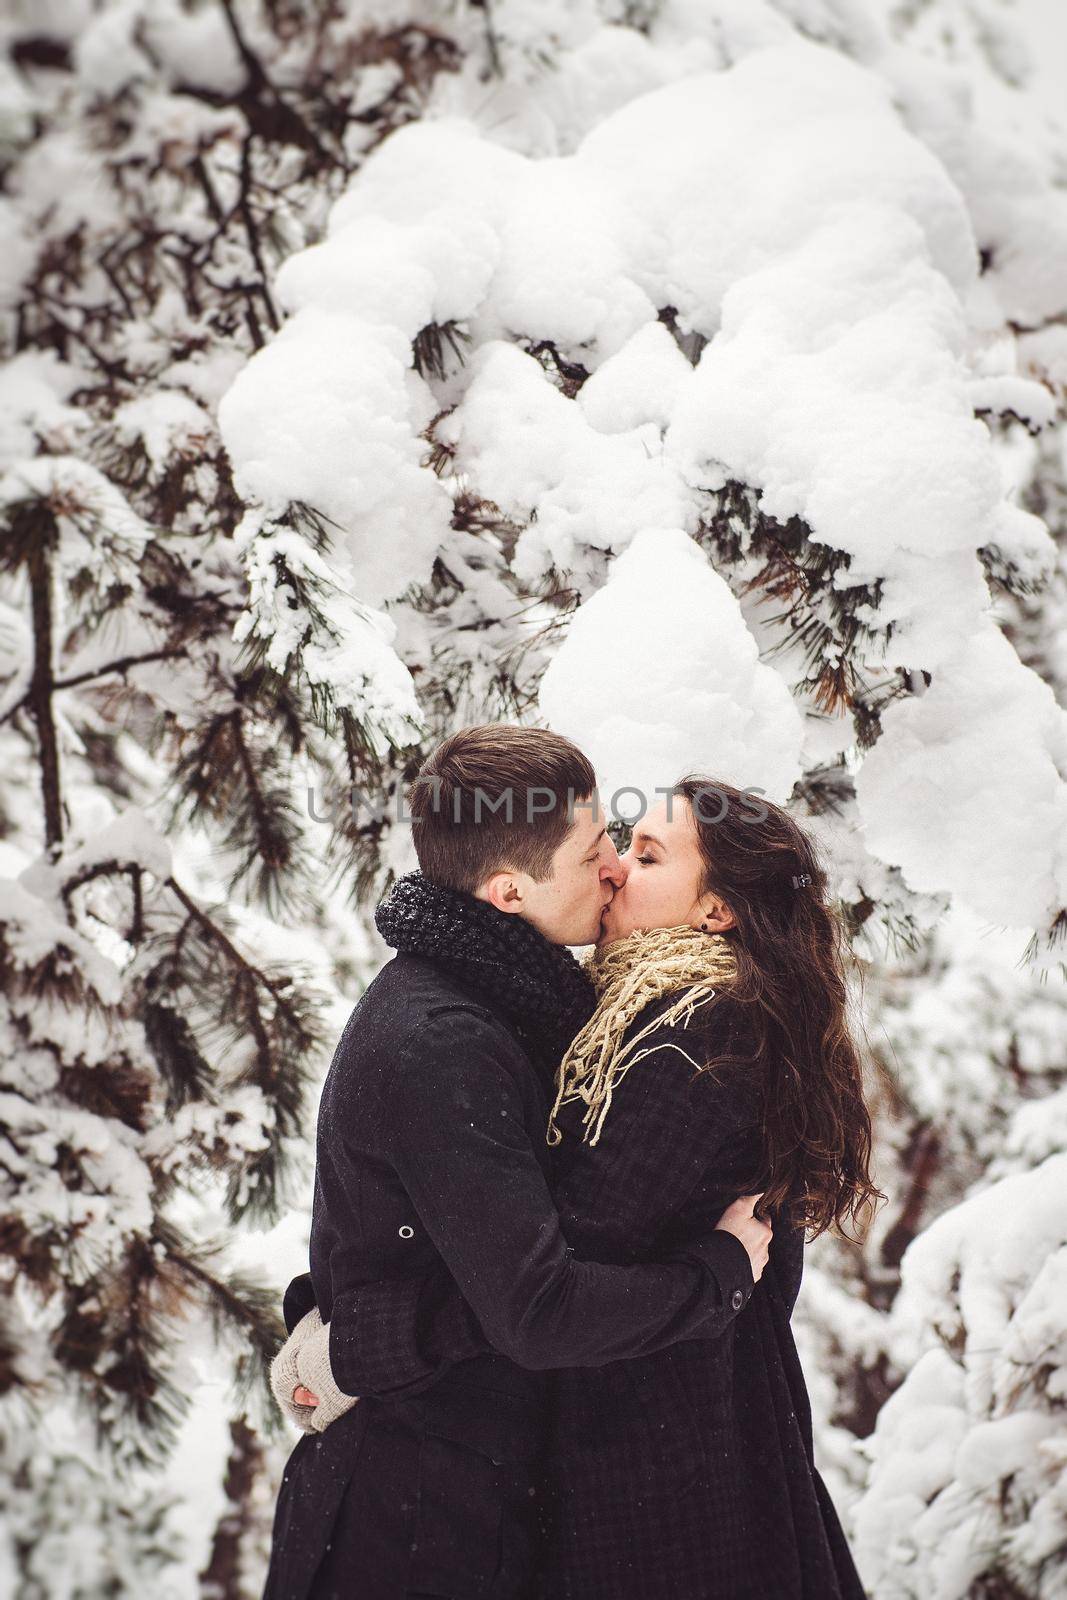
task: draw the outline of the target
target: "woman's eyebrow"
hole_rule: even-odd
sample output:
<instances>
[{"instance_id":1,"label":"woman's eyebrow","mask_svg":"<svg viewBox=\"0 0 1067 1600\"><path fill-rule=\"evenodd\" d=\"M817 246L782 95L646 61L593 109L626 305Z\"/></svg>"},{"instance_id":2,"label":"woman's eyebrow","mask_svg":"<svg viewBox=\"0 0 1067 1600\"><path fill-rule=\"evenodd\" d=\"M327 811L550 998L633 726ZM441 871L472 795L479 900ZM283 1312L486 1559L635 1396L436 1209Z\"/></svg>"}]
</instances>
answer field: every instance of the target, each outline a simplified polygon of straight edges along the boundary
<instances>
[{"instance_id":1,"label":"woman's eyebrow","mask_svg":"<svg viewBox=\"0 0 1067 1600\"><path fill-rule=\"evenodd\" d=\"M666 848L660 839L642 830L637 830L634 835L635 842L639 839L664 849Z\"/></svg>"}]
</instances>

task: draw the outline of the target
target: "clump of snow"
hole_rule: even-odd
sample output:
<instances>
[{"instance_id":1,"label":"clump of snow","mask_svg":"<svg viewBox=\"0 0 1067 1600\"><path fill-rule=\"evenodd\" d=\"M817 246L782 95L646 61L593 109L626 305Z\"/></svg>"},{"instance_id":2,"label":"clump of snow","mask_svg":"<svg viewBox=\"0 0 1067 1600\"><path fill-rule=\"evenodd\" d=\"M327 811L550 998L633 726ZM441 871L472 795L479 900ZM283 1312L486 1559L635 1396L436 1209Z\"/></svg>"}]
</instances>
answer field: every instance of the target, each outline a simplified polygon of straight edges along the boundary
<instances>
[{"instance_id":1,"label":"clump of snow","mask_svg":"<svg viewBox=\"0 0 1067 1600\"><path fill-rule=\"evenodd\" d=\"M179 386L188 390L197 401L214 412L223 396L245 364L245 358L237 351L222 344L167 364L159 374L159 382L175 388Z\"/></svg>"},{"instance_id":2,"label":"clump of snow","mask_svg":"<svg viewBox=\"0 0 1067 1600\"><path fill-rule=\"evenodd\" d=\"M145 38L156 59L169 71L176 85L195 83L222 96L237 96L247 80L247 72L223 11L210 7L191 9L157 5L140 14Z\"/></svg>"},{"instance_id":3,"label":"clump of snow","mask_svg":"<svg viewBox=\"0 0 1067 1600\"><path fill-rule=\"evenodd\" d=\"M84 371L76 366L60 361L53 351L23 350L0 367L0 467L9 467L21 458L33 455L41 439L61 451L73 442L81 421L77 409L67 401L85 377Z\"/></svg>"},{"instance_id":4,"label":"clump of snow","mask_svg":"<svg viewBox=\"0 0 1067 1600\"><path fill-rule=\"evenodd\" d=\"M8 959L17 969L30 970L50 960L58 973L78 973L91 987L103 1004L117 1004L121 994L121 976L115 965L96 950L92 943L66 921L59 906L53 910L39 897L39 893L20 882L4 882L3 934ZM38 867L25 869L33 876ZM50 868L41 863L40 867L50 873Z\"/></svg>"},{"instance_id":5,"label":"clump of snow","mask_svg":"<svg viewBox=\"0 0 1067 1600\"><path fill-rule=\"evenodd\" d=\"M882 712L882 734L856 775L856 792L870 848L883 858L900 862L908 884L920 891L948 890L998 926L1043 927L1067 900L1067 715L1044 680L1022 666L1010 644L992 623L986 622L972 638L959 641L924 694L896 701Z\"/></svg>"},{"instance_id":6,"label":"clump of snow","mask_svg":"<svg viewBox=\"0 0 1067 1600\"><path fill-rule=\"evenodd\" d=\"M281 675L297 657L312 689L326 689L334 706L349 710L364 727L373 745L383 754L388 747L413 743L423 728L411 675L392 648L397 626L386 614L371 608L346 591L341 578L301 535L285 527L265 526L259 514L250 511L236 534L237 549L246 551L250 601L234 627L233 637L238 643L252 636L265 641L267 663ZM294 574L314 595L315 617L296 597L284 573Z\"/></svg>"},{"instance_id":7,"label":"clump of snow","mask_svg":"<svg viewBox=\"0 0 1067 1600\"><path fill-rule=\"evenodd\" d=\"M31 628L24 612L0 600L0 682L3 686L3 692L0 696L0 715L4 713L24 695L31 679L33 666L33 642ZM4 867L0 861L0 871Z\"/></svg>"},{"instance_id":8,"label":"clump of snow","mask_svg":"<svg viewBox=\"0 0 1067 1600\"><path fill-rule=\"evenodd\" d=\"M261 1089L256 1084L229 1086L224 1105L195 1100L181 1106L146 1135L141 1146L142 1153L156 1171L181 1174L189 1161L191 1149L206 1159L212 1158L228 1170L239 1167L247 1156L268 1147L274 1114Z\"/></svg>"},{"instance_id":9,"label":"clump of snow","mask_svg":"<svg viewBox=\"0 0 1067 1600\"><path fill-rule=\"evenodd\" d=\"M535 510L536 518L520 537L512 565L521 578L534 581L549 568L584 573L590 548L618 551L644 526L695 526L698 514L697 499L664 456L659 428L651 421L635 429L600 431L548 381L537 361L503 340L483 345L469 364L470 383L461 412L438 431L442 439L457 441L464 463L482 492L512 515L526 521Z\"/></svg>"},{"instance_id":10,"label":"clump of snow","mask_svg":"<svg viewBox=\"0 0 1067 1600\"><path fill-rule=\"evenodd\" d=\"M32 137L34 122L34 100L29 86L21 74L9 59L4 59L0 66L0 145L7 147L17 146Z\"/></svg>"},{"instance_id":11,"label":"clump of snow","mask_svg":"<svg viewBox=\"0 0 1067 1600\"><path fill-rule=\"evenodd\" d=\"M608 434L629 432L651 422L664 431L670 422L679 393L689 383L692 373L690 364L662 322L652 321L638 329L619 351L602 362L577 393L577 403L589 426L598 433Z\"/></svg>"},{"instance_id":12,"label":"clump of snow","mask_svg":"<svg viewBox=\"0 0 1067 1600\"><path fill-rule=\"evenodd\" d=\"M874 1434L863 1447L872 1461L869 1485L853 1512L854 1545L866 1582L881 1600L964 1600L973 1582L992 1568L1003 1570L1024 1593L1054 1594L1041 1584L1046 1563L1062 1549L1067 1527L1062 1471L1067 1454L1063 1401L1067 1393L1067 1337L1062 1314L1067 1281L1067 1154L1057 1153L1032 1170L997 1182L936 1219L909 1247L902 1262L902 1286L891 1314L895 1359L909 1374L880 1412Z\"/></svg>"},{"instance_id":13,"label":"clump of snow","mask_svg":"<svg viewBox=\"0 0 1067 1600\"><path fill-rule=\"evenodd\" d=\"M398 331L365 322L354 316L308 305L287 322L277 336L242 371L219 405L219 426L233 465L236 490L271 515L282 515L292 502L305 502L337 525L335 559L346 566L353 591L372 606L427 575L435 551L450 525L451 499L437 478L419 465L426 448L417 437L433 414L432 402L410 372L410 346Z\"/></svg>"},{"instance_id":14,"label":"clump of snow","mask_svg":"<svg viewBox=\"0 0 1067 1600\"><path fill-rule=\"evenodd\" d=\"M56 1263L64 1279L81 1284L120 1260L132 1233L148 1236L154 1221L154 1177L136 1149L138 1136L118 1119L57 1105L36 1105L16 1094L1 1092L0 1121L5 1129L5 1161L13 1187L4 1204L25 1226L29 1237L49 1239L62 1260ZM67 1162L76 1162L84 1176L84 1187L75 1187L62 1175L61 1151Z\"/></svg>"},{"instance_id":15,"label":"clump of snow","mask_svg":"<svg viewBox=\"0 0 1067 1600\"><path fill-rule=\"evenodd\" d=\"M139 577L138 562L152 533L115 485L103 473L75 456L40 456L22 459L0 475L0 515L21 501L45 500L55 516L59 532L59 557L69 574L76 570L102 594L110 584L122 583L136 589Z\"/></svg>"},{"instance_id":16,"label":"clump of snow","mask_svg":"<svg viewBox=\"0 0 1067 1600\"><path fill-rule=\"evenodd\" d=\"M990 1176L998 1176L1000 1167L1018 1165L1032 1166L1067 1148L1067 1086L1049 1095L1025 1102L1015 1111L1004 1140L1003 1156L991 1165ZM1067 1308L1067 1296L1062 1303Z\"/></svg>"},{"instance_id":17,"label":"clump of snow","mask_svg":"<svg viewBox=\"0 0 1067 1600\"><path fill-rule=\"evenodd\" d=\"M351 315L363 322L400 330L409 342L426 324L466 318L489 290L499 249L493 229L477 215L465 219L463 227L449 226L440 211L421 221L409 220L403 225L379 214L358 212L351 197L347 206L340 200L331 214L328 238L289 257L277 274L276 287L282 307L294 313L305 307ZM366 198L366 188L361 183L352 196ZM361 177L370 170L370 163L362 169Z\"/></svg>"},{"instance_id":18,"label":"clump of snow","mask_svg":"<svg viewBox=\"0 0 1067 1600\"><path fill-rule=\"evenodd\" d=\"M112 419L117 438L127 445L140 441L153 468L161 470L177 456L196 456L214 438L215 428L209 414L193 400L176 390L162 389L126 402L117 408Z\"/></svg>"},{"instance_id":19,"label":"clump of snow","mask_svg":"<svg viewBox=\"0 0 1067 1600\"><path fill-rule=\"evenodd\" d=\"M976 72L959 62L924 60L914 48L898 47L881 50L877 64L906 122L943 165L966 202L979 243L986 252L989 264L983 280L992 292L1000 315L1026 328L1059 317L1067 299L1067 201L1057 169L1062 157L1055 128L1043 122L1038 104L1012 90L989 71ZM985 7L981 27L986 39L997 20L991 7ZM936 24L936 13L927 12L926 25Z\"/></svg>"},{"instance_id":20,"label":"clump of snow","mask_svg":"<svg viewBox=\"0 0 1067 1600\"><path fill-rule=\"evenodd\" d=\"M138 43L136 33L142 10L133 0L119 0L95 14L80 34L74 46L74 59L79 79L101 95L113 95L134 82L152 77L153 65Z\"/></svg>"},{"instance_id":21,"label":"clump of snow","mask_svg":"<svg viewBox=\"0 0 1067 1600\"><path fill-rule=\"evenodd\" d=\"M93 231L124 227L122 209L112 186L105 181L94 153L88 150L76 127L53 126L44 137L31 145L13 171L9 181L10 189L24 206L22 221L24 230L30 215L36 214L53 237L85 227ZM31 260L41 239L26 230L18 244L19 256L25 249ZM5 258L5 274L24 263ZM13 208L4 208L12 225L18 215Z\"/></svg>"},{"instance_id":22,"label":"clump of snow","mask_svg":"<svg viewBox=\"0 0 1067 1600\"><path fill-rule=\"evenodd\" d=\"M690 538L678 528L649 528L640 533L613 565L608 582L579 608L541 682L539 707L549 725L575 740L593 761L606 803L622 788L636 788L648 808L657 803L656 788L669 786L691 769L740 787L758 790L777 802L787 799L799 774L804 720L779 674L761 662L731 591ZM629 795L620 797L616 813L632 815L641 800Z\"/></svg>"},{"instance_id":23,"label":"clump of snow","mask_svg":"<svg viewBox=\"0 0 1067 1600\"><path fill-rule=\"evenodd\" d=\"M171 847L139 806L126 806L106 824L95 826L81 838L76 831L69 834L60 858L55 863L43 858L24 870L19 881L31 893L58 905L62 885L86 870L113 860L121 866L138 866L161 882L169 877L171 870Z\"/></svg>"},{"instance_id":24,"label":"clump of snow","mask_svg":"<svg viewBox=\"0 0 1067 1600\"><path fill-rule=\"evenodd\" d=\"M882 584L870 621L893 628L884 663L935 668L989 601L976 549L997 537L1003 488L986 427L974 419L970 382L959 358L965 330L960 304L946 278L929 264L919 227L897 209L873 200L828 218L794 249L729 287L723 299L721 331L705 352L676 412L668 440L706 477L715 471L761 487L760 507L782 522L799 515L810 525L815 540L849 554L848 572L838 572L837 587ZM1037 518L1027 518L1050 558L1052 543Z\"/></svg>"}]
</instances>

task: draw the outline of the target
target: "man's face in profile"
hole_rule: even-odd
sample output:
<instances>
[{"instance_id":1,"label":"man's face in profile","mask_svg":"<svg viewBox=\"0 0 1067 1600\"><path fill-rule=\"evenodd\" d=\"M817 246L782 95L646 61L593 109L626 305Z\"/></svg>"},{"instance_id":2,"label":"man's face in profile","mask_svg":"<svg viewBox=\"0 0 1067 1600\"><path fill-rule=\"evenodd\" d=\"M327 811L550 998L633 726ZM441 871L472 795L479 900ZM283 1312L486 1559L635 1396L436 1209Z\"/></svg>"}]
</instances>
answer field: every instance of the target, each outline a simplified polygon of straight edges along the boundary
<instances>
[{"instance_id":1,"label":"man's face in profile","mask_svg":"<svg viewBox=\"0 0 1067 1600\"><path fill-rule=\"evenodd\" d=\"M548 940L559 945L581 946L595 943L600 934L602 914L627 875L606 827L605 817L596 797L590 795L574 805L574 823L552 858L552 873L542 883L522 874L523 914Z\"/></svg>"}]
</instances>

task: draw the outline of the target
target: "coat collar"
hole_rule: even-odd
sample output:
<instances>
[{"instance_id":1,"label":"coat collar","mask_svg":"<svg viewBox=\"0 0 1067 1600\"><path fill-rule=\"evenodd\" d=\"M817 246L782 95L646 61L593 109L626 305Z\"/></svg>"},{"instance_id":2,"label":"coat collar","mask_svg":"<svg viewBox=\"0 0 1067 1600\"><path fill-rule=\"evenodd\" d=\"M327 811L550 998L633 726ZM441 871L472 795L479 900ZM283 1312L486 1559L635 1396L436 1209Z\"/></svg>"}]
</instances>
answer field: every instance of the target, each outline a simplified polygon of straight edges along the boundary
<instances>
[{"instance_id":1,"label":"coat collar","mask_svg":"<svg viewBox=\"0 0 1067 1600\"><path fill-rule=\"evenodd\" d=\"M554 945L521 916L510 916L470 894L434 884L418 871L399 877L375 910L375 925L389 947L428 959L473 992L485 996L510 1023L535 1063L553 1075L563 1052L591 1014L596 998L592 985L569 948Z\"/></svg>"}]
</instances>

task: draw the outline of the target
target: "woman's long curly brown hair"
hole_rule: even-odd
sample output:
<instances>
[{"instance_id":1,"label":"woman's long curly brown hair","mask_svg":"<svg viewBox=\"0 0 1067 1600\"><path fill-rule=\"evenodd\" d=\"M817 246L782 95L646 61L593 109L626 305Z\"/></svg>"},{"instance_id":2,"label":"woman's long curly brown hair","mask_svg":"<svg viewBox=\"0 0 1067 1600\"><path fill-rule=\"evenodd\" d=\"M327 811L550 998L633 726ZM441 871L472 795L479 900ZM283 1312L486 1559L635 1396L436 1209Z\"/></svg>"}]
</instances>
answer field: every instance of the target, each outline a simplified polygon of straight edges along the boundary
<instances>
[{"instance_id":1,"label":"woman's long curly brown hair","mask_svg":"<svg viewBox=\"0 0 1067 1600\"><path fill-rule=\"evenodd\" d=\"M815 1237L833 1227L843 1237L859 1242L843 1228L848 1217L866 1234L882 1192L873 1185L869 1170L872 1141L871 1119L864 1097L860 1058L848 1027L845 971L855 963L841 917L827 896L828 878L814 843L784 810L763 798L716 780L688 775L675 785L672 793L689 801L705 868L700 893L717 895L731 911L737 926L725 931L733 946L738 971L727 997L744 1008L756 1041L756 1055L744 1058L719 1053L704 1070L734 1062L758 1067L763 1085L764 1171L757 1185L765 1190L758 1213L782 1214Z\"/></svg>"}]
</instances>

